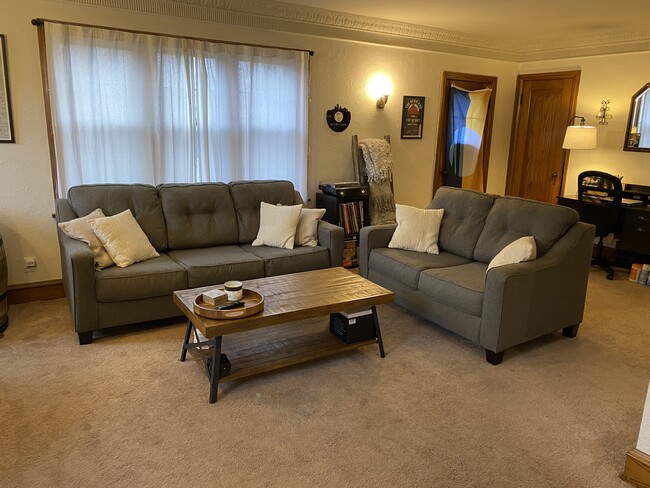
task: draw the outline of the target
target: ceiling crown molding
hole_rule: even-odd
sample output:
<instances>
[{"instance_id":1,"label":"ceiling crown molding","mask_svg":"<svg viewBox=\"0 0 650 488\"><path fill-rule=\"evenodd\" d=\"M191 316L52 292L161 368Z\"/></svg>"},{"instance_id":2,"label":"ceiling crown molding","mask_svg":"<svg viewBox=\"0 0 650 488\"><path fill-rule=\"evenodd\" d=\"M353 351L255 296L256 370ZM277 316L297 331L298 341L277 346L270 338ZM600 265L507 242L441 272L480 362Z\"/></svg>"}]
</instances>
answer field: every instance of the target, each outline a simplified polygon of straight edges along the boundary
<instances>
[{"instance_id":1,"label":"ceiling crown molding","mask_svg":"<svg viewBox=\"0 0 650 488\"><path fill-rule=\"evenodd\" d=\"M632 52L650 50L650 32L622 32L615 35L603 35L577 39L564 39L519 45L500 43L473 35L387 20L268 0L58 0L67 3L81 4L237 26L314 36L380 44L518 62Z\"/></svg>"},{"instance_id":2,"label":"ceiling crown molding","mask_svg":"<svg viewBox=\"0 0 650 488\"><path fill-rule=\"evenodd\" d=\"M382 44L512 61L516 61L517 55L509 47L470 35L380 19L273 1L251 0L58 0L64 3L79 4L159 15L259 29Z\"/></svg>"}]
</instances>

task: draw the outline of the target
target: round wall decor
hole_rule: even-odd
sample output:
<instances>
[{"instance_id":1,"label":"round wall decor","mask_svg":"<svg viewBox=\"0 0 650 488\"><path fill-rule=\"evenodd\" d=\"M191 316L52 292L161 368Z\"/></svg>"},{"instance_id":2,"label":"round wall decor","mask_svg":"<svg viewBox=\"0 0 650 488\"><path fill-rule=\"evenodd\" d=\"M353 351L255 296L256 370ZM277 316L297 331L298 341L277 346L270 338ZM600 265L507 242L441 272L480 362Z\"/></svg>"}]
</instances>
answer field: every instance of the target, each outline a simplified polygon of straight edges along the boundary
<instances>
[{"instance_id":1,"label":"round wall decor","mask_svg":"<svg viewBox=\"0 0 650 488\"><path fill-rule=\"evenodd\" d=\"M351 113L345 107L341 107L337 104L334 108L327 111L326 115L326 119L327 123L331 130L337 132L341 132L345 130L349 126L351 118Z\"/></svg>"}]
</instances>

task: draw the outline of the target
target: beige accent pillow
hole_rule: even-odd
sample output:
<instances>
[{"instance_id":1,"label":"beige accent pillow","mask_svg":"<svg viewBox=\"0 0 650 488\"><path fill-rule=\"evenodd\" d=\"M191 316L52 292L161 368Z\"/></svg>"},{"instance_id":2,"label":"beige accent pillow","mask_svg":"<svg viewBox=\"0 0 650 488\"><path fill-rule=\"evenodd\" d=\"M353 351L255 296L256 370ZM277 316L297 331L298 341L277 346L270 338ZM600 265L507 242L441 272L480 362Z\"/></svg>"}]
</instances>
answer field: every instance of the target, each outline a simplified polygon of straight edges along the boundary
<instances>
[{"instance_id":1,"label":"beige accent pillow","mask_svg":"<svg viewBox=\"0 0 650 488\"><path fill-rule=\"evenodd\" d=\"M302 208L302 204L290 206L276 206L265 202L261 202L260 209L260 227L256 239L253 241L252 246L261 246L263 245L280 248L293 249L295 240L296 231Z\"/></svg>"},{"instance_id":2,"label":"beige accent pillow","mask_svg":"<svg viewBox=\"0 0 650 488\"><path fill-rule=\"evenodd\" d=\"M104 246L112 259L118 267L126 267L138 262L159 256L135 219L129 209L113 216L89 220L88 222L94 233Z\"/></svg>"},{"instance_id":3,"label":"beige accent pillow","mask_svg":"<svg viewBox=\"0 0 650 488\"><path fill-rule=\"evenodd\" d=\"M437 246L440 226L443 217L444 209L421 209L404 205L396 204L396 215L397 227L392 237L388 247L434 254L439 254L438 244Z\"/></svg>"},{"instance_id":4,"label":"beige accent pillow","mask_svg":"<svg viewBox=\"0 0 650 488\"><path fill-rule=\"evenodd\" d=\"M60 222L58 225L63 232L71 238L79 240L88 244L94 255L94 263L95 269L100 270L114 265L114 263L104 247L94 233L87 220L105 217L102 210L99 208L84 217L80 217L66 222Z\"/></svg>"},{"instance_id":5,"label":"beige accent pillow","mask_svg":"<svg viewBox=\"0 0 650 488\"><path fill-rule=\"evenodd\" d=\"M318 243L318 225L325 213L327 209L310 209L302 208L296 231L295 240L295 245L309 247L315 247Z\"/></svg>"},{"instance_id":6,"label":"beige accent pillow","mask_svg":"<svg viewBox=\"0 0 650 488\"><path fill-rule=\"evenodd\" d=\"M501 250L491 261L485 273L494 267L523 262L536 259L537 252L535 239L531 236L524 236L514 241Z\"/></svg>"}]
</instances>

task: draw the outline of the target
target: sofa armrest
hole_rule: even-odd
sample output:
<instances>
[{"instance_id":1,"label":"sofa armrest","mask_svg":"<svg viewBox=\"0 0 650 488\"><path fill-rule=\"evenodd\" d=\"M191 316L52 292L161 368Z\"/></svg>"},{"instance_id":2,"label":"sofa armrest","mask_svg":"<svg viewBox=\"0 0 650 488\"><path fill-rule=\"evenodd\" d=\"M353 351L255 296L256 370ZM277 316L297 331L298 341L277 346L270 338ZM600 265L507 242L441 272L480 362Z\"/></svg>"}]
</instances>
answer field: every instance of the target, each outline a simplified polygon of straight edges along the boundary
<instances>
[{"instance_id":1,"label":"sofa armrest","mask_svg":"<svg viewBox=\"0 0 650 488\"><path fill-rule=\"evenodd\" d=\"M344 229L340 227L322 220L320 220L318 226L318 240L319 244L328 248L330 256L330 267L337 267L342 266L343 262Z\"/></svg>"},{"instance_id":2,"label":"sofa armrest","mask_svg":"<svg viewBox=\"0 0 650 488\"><path fill-rule=\"evenodd\" d=\"M368 278L368 264L370 252L375 248L384 248L388 246L397 226L396 222L395 224L384 224L361 227L359 237L359 272L362 277Z\"/></svg>"},{"instance_id":3,"label":"sofa armrest","mask_svg":"<svg viewBox=\"0 0 650 488\"><path fill-rule=\"evenodd\" d=\"M487 271L479 343L482 347L494 352L499 352L513 346L569 326L577 325L582 321L595 231L594 225L578 222L542 257L532 261L493 268Z\"/></svg>"},{"instance_id":4,"label":"sofa armrest","mask_svg":"<svg viewBox=\"0 0 650 488\"><path fill-rule=\"evenodd\" d=\"M75 331L80 332L91 331L97 329L98 324L95 282L94 256L92 251L86 243L72 238L65 234L61 229L57 229L60 251L63 283L72 315ZM66 199L56 199L56 223L78 218Z\"/></svg>"}]
</instances>

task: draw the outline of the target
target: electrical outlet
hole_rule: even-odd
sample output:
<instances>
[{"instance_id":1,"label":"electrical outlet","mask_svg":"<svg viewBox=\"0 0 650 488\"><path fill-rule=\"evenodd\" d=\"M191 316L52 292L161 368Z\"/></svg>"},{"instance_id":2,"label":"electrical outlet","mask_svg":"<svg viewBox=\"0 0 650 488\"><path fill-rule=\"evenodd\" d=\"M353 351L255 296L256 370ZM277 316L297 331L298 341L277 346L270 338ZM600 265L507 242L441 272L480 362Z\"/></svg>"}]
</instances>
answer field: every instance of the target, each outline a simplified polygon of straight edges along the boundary
<instances>
[{"instance_id":1,"label":"electrical outlet","mask_svg":"<svg viewBox=\"0 0 650 488\"><path fill-rule=\"evenodd\" d=\"M35 257L24 257L25 269L26 272L33 272L37 266L36 259Z\"/></svg>"}]
</instances>

